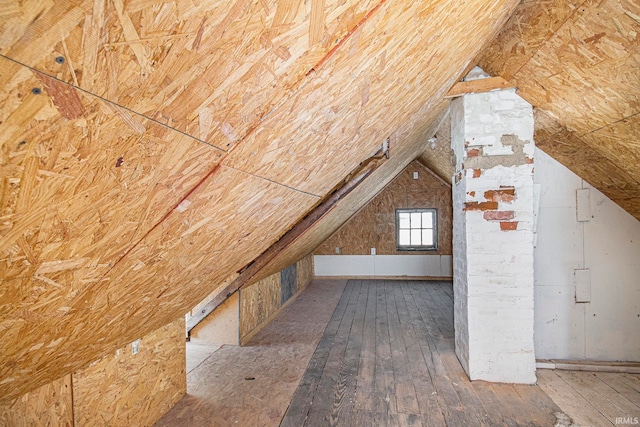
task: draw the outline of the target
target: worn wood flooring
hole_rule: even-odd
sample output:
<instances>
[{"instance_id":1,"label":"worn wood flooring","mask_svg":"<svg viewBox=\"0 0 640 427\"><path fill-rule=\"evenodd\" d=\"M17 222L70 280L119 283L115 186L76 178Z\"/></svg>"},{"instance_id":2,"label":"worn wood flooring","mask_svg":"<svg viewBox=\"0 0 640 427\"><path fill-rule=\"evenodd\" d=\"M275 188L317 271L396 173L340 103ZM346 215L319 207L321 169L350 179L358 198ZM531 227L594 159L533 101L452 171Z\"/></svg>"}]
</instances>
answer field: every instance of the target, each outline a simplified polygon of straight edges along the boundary
<instances>
[{"instance_id":1,"label":"worn wood flooring","mask_svg":"<svg viewBox=\"0 0 640 427\"><path fill-rule=\"evenodd\" d=\"M192 359L191 366L197 366L187 374L187 394L156 423L156 427L241 427L278 426L289 404L298 384L343 292L346 280L314 280L294 302L286 308L244 347L224 345L202 360L202 354L188 355L186 359ZM194 349L188 346L187 351Z\"/></svg>"},{"instance_id":2,"label":"worn wood flooring","mask_svg":"<svg viewBox=\"0 0 640 427\"><path fill-rule=\"evenodd\" d=\"M451 282L314 280L302 294L244 347L224 346L207 356L206 349L198 348L188 373L188 394L158 422L156 426L331 426L529 426L594 426L631 425L640 414L640 375L538 370L539 387L468 381L455 355L453 340L453 301ZM560 416L563 412L573 419L574 424Z\"/></svg>"},{"instance_id":3,"label":"worn wood flooring","mask_svg":"<svg viewBox=\"0 0 640 427\"><path fill-rule=\"evenodd\" d=\"M640 425L640 374L538 369L537 374L539 385L577 425L584 427L606 427L630 425Z\"/></svg>"},{"instance_id":4,"label":"worn wood flooring","mask_svg":"<svg viewBox=\"0 0 640 427\"><path fill-rule=\"evenodd\" d=\"M560 408L537 386L497 384L468 380L454 353L453 330L453 298L451 282L350 280L303 377L281 425L286 427L319 426L553 426Z\"/></svg>"}]
</instances>

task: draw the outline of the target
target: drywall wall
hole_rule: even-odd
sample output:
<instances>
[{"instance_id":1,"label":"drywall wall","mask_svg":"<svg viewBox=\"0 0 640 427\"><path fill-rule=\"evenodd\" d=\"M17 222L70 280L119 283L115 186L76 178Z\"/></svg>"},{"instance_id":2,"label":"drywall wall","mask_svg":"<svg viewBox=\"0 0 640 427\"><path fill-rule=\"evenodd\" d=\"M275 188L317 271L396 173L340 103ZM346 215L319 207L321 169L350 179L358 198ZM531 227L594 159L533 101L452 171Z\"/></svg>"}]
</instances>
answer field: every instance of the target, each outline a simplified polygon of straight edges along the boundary
<instances>
[{"instance_id":1,"label":"drywall wall","mask_svg":"<svg viewBox=\"0 0 640 427\"><path fill-rule=\"evenodd\" d=\"M371 255L371 248L376 248L376 255L407 255L411 256L428 254L451 255L452 215L451 186L437 177L418 161L413 161L374 198L317 248L312 252L316 255ZM396 241L395 212L396 208L436 208L438 213L438 251L396 251ZM416 172L418 179L413 179Z\"/></svg>"},{"instance_id":2,"label":"drywall wall","mask_svg":"<svg viewBox=\"0 0 640 427\"><path fill-rule=\"evenodd\" d=\"M189 333L190 341L194 343L224 345L222 344L236 345L240 345L239 300L237 291L225 301L213 312L196 325Z\"/></svg>"},{"instance_id":3,"label":"drywall wall","mask_svg":"<svg viewBox=\"0 0 640 427\"><path fill-rule=\"evenodd\" d=\"M314 255L315 276L355 276L378 277L431 277L452 278L452 255Z\"/></svg>"},{"instance_id":4,"label":"drywall wall","mask_svg":"<svg viewBox=\"0 0 640 427\"><path fill-rule=\"evenodd\" d=\"M577 359L611 361L640 361L640 239L640 222L601 193L541 150L537 150L535 179L540 194L537 218L537 242L535 250L535 346L537 359ZM578 289L578 296L590 302L576 303L576 269L579 286L584 276L591 281ZM588 197L578 211L577 191L582 189L579 197ZM578 221L578 212L582 217L586 221Z\"/></svg>"},{"instance_id":5,"label":"drywall wall","mask_svg":"<svg viewBox=\"0 0 640 427\"><path fill-rule=\"evenodd\" d=\"M452 277L451 258L452 212L451 187L432 173L421 162L413 161L371 201L317 248L314 251L315 276L381 276ZM438 251L397 251L396 246L396 236L395 213L396 208L436 208L438 213ZM374 248L376 255L371 255ZM417 180L413 177L417 172Z\"/></svg>"}]
</instances>

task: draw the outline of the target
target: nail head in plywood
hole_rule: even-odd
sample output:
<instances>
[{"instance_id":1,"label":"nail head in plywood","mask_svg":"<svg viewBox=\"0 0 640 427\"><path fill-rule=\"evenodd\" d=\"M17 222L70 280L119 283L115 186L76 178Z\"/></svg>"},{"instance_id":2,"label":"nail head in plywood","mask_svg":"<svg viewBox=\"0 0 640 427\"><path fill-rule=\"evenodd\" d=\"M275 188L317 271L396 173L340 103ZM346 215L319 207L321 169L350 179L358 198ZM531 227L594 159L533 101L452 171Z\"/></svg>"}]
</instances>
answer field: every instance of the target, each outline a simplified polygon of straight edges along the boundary
<instances>
[{"instance_id":1,"label":"nail head in plywood","mask_svg":"<svg viewBox=\"0 0 640 427\"><path fill-rule=\"evenodd\" d=\"M377 4L374 0L347 2L339 0L314 0L310 14L301 0L223 0L215 2L167 1L161 9L151 2L125 2L118 0L110 6L100 1L69 0L31 15L31 5L19 5L18 11L32 18L12 22L15 35L3 53L29 66L73 84L75 73L80 87L120 105L222 147L231 147L249 132L300 83L301 79L344 37L353 30L359 21L348 17L364 15ZM64 51L63 44L69 48L67 63L74 63L74 68L63 67L51 60L52 52ZM227 126L222 129L222 119L213 124L201 123L199 112L208 108L214 117L226 119ZM31 45L33 38L28 34L37 34L40 44L36 50ZM228 141L224 132L231 128L238 137ZM325 37L325 28L331 37Z\"/></svg>"}]
</instances>

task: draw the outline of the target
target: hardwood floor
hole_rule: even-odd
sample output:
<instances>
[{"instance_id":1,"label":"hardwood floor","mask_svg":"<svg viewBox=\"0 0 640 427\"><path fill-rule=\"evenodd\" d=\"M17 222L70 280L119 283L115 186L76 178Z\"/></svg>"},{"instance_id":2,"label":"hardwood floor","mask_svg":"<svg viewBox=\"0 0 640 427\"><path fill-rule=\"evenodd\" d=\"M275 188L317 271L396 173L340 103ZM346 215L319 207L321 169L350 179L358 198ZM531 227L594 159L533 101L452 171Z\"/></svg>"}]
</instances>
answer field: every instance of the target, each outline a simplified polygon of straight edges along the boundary
<instances>
[{"instance_id":1,"label":"hardwood floor","mask_svg":"<svg viewBox=\"0 0 640 427\"><path fill-rule=\"evenodd\" d=\"M202 360L202 354L188 355L186 359L192 359L191 366L197 366L187 374L187 394L156 423L156 427L176 427L180 426L197 427L232 427L278 426L285 412L323 332L342 294L346 281L314 280L304 292L244 347L225 345Z\"/></svg>"},{"instance_id":2,"label":"hardwood floor","mask_svg":"<svg viewBox=\"0 0 640 427\"><path fill-rule=\"evenodd\" d=\"M287 427L297 426L460 426L554 426L559 409L538 386L491 384L479 381L470 383L460 365L453 351L453 296L450 282L389 281L364 281L350 280L304 375L281 425Z\"/></svg>"},{"instance_id":3,"label":"hardwood floor","mask_svg":"<svg viewBox=\"0 0 640 427\"><path fill-rule=\"evenodd\" d=\"M539 369L537 373L539 385L573 420L576 425L587 426L607 427L625 425L640 425L640 374L617 373Z\"/></svg>"},{"instance_id":4,"label":"hardwood floor","mask_svg":"<svg viewBox=\"0 0 640 427\"><path fill-rule=\"evenodd\" d=\"M453 345L453 298L451 282L389 281L344 281L314 280L304 292L245 347L225 346L208 355L203 347L192 355L188 377L188 394L158 422L156 426L287 426L454 426L630 426L640 414L640 375L565 371L537 370L540 387L468 381L455 355ZM570 416L557 423L562 411Z\"/></svg>"}]
</instances>

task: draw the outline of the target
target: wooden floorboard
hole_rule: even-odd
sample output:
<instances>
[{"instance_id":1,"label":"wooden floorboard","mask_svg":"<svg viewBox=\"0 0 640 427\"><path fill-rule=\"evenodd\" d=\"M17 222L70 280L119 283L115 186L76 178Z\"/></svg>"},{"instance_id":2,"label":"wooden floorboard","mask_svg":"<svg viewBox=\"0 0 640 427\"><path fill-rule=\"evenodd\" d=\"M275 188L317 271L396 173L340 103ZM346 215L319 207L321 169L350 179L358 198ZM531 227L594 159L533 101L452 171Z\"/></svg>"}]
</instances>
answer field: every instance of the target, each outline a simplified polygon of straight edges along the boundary
<instances>
[{"instance_id":1,"label":"wooden floorboard","mask_svg":"<svg viewBox=\"0 0 640 427\"><path fill-rule=\"evenodd\" d=\"M347 284L339 306L347 305L343 314L337 310L332 322L341 316L339 329L331 351L323 353L328 359L323 370L313 370L319 385L307 400L313 402L308 416L303 423L293 424L289 418L299 412L294 399L281 425L330 426L552 426L555 422L555 415L560 409L536 386L503 385L469 381L455 355L453 341L453 302L450 282L351 280ZM341 335L348 332L348 337Z\"/></svg>"},{"instance_id":2,"label":"wooden floorboard","mask_svg":"<svg viewBox=\"0 0 640 427\"><path fill-rule=\"evenodd\" d=\"M452 282L396 281L340 281L316 280L245 347L223 346L210 355L197 354L201 359L188 374L188 394L158 422L156 426L215 426L343 426L347 427L422 426L555 426L555 413L562 411L574 419L574 426L614 426L618 418L632 421L640 415L640 374L538 370L538 386L493 384L481 381L469 381L454 352Z\"/></svg>"}]
</instances>

